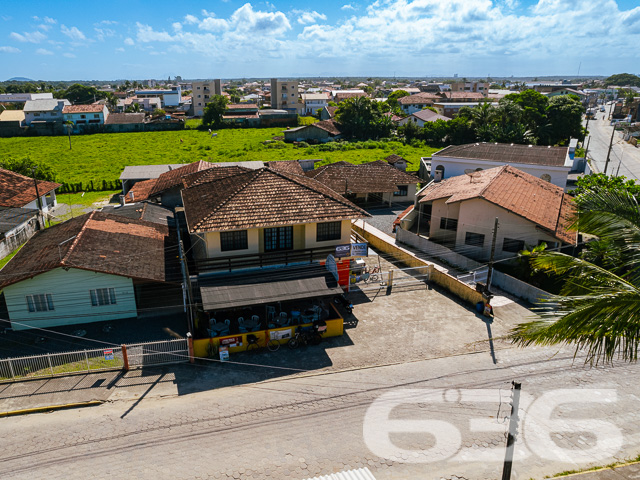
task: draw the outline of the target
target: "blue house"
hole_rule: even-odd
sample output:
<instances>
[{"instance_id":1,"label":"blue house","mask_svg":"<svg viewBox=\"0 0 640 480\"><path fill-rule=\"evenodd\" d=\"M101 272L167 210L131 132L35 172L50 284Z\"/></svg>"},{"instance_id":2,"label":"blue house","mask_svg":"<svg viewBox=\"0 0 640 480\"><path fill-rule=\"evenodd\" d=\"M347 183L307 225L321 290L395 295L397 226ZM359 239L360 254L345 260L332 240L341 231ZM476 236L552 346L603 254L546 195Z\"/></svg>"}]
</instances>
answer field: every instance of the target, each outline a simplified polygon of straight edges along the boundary
<instances>
[{"instance_id":1,"label":"blue house","mask_svg":"<svg viewBox=\"0 0 640 480\"><path fill-rule=\"evenodd\" d=\"M35 327L41 328L138 317L138 300L146 288L161 285L174 284L179 292L180 284L180 269L177 263L177 244L175 235L168 225L94 211L37 233L9 262L0 272L0 282L13 330L20 330Z\"/></svg>"}]
</instances>

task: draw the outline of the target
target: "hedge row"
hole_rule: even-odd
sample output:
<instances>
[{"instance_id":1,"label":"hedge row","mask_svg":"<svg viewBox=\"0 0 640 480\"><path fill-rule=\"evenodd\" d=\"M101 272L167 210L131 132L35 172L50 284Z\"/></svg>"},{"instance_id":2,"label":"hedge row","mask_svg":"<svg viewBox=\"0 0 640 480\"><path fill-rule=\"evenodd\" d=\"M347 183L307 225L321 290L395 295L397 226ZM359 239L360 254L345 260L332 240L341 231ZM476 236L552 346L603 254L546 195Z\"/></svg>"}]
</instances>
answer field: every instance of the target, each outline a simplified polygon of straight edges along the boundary
<instances>
[{"instance_id":1,"label":"hedge row","mask_svg":"<svg viewBox=\"0 0 640 480\"><path fill-rule=\"evenodd\" d=\"M111 181L105 180L95 182L92 180L87 183L80 182L78 183L62 183L62 185L58 191L58 193L74 193L81 192L100 191L117 190L122 188L122 184L120 180L115 180Z\"/></svg>"}]
</instances>

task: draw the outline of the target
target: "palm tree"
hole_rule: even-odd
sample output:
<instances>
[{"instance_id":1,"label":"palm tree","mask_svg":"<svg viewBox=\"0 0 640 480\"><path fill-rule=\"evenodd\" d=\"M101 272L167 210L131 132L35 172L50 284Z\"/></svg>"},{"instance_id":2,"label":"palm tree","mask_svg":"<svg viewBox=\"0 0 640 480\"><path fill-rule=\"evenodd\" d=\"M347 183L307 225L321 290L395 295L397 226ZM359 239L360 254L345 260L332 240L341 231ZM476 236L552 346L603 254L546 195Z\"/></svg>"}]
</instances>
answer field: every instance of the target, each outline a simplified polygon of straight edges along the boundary
<instances>
[{"instance_id":1,"label":"palm tree","mask_svg":"<svg viewBox=\"0 0 640 480\"><path fill-rule=\"evenodd\" d=\"M625 191L588 190L577 197L577 215L571 224L571 228L597 237L615 251L619 262L614 266L599 266L582 258L577 258L557 252L547 252L531 255L532 267L559 275L565 280L560 294L552 297L540 309L542 319L521 324L510 331L510 338L519 346L569 344L575 346L577 351L583 349L587 351L587 360L592 363L609 362L618 357L626 361L636 361L640 344L640 210L637 198Z\"/></svg>"}]
</instances>

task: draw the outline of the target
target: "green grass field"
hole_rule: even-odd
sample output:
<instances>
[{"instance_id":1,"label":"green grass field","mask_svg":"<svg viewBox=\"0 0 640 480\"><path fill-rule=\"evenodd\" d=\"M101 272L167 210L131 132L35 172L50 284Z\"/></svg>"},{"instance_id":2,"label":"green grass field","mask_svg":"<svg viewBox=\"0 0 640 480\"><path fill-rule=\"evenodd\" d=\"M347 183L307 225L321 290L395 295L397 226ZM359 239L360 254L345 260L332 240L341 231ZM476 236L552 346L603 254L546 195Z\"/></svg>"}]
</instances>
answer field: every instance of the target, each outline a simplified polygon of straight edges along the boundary
<instances>
[{"instance_id":1,"label":"green grass field","mask_svg":"<svg viewBox=\"0 0 640 480\"><path fill-rule=\"evenodd\" d=\"M49 137L20 137L0 139L0 156L18 158L27 156L51 165L55 170L58 182L99 182L103 180L111 181L118 179L124 167L128 165L179 163L189 163L199 160L208 160L215 162L256 160L260 161L301 159L306 158L321 159L331 162L342 160L357 163L379 160L393 153L399 154L414 164L409 169L417 169L420 156L430 156L436 149L427 147L415 148L395 141L383 143L384 148L366 148L331 152L319 151L318 147L296 147L291 144L278 144L278 148L271 148L261 142L282 135L282 128L264 129L225 129L219 131L217 137L211 138L206 131L191 130L159 132L124 133L72 136L72 150L70 150L67 136Z\"/></svg>"}]
</instances>

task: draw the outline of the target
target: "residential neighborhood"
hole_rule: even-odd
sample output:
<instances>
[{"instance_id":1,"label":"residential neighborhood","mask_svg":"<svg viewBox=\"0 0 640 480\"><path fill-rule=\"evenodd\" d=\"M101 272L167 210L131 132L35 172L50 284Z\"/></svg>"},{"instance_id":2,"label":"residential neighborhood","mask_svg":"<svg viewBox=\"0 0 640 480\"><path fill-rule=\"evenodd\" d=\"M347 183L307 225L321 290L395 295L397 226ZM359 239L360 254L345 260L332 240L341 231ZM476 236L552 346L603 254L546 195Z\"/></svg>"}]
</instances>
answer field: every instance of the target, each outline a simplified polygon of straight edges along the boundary
<instances>
[{"instance_id":1,"label":"residential neighborhood","mask_svg":"<svg viewBox=\"0 0 640 480\"><path fill-rule=\"evenodd\" d=\"M640 196L640 80L633 57L639 34L636 8L619 0L590 5L538 1L426 4L418 0L329 4L227 2L172 4L161 0L153 5L108 3L92 9L63 2L28 6L19 2L3 6L0 51L5 77L0 78L0 374L1 478L304 480L453 480L632 479L640 473L638 351Z\"/></svg>"}]
</instances>

